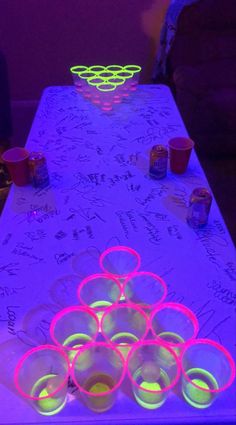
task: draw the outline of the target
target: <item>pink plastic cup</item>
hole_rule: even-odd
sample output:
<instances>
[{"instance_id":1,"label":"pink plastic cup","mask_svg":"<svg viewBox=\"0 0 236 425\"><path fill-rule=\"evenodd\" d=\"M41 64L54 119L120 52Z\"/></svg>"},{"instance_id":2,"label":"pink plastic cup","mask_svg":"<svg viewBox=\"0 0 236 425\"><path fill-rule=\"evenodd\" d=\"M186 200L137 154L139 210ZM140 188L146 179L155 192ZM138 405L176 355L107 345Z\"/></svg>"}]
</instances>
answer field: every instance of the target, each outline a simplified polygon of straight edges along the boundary
<instances>
[{"instance_id":1,"label":"pink plastic cup","mask_svg":"<svg viewBox=\"0 0 236 425\"><path fill-rule=\"evenodd\" d=\"M151 314L150 319L150 324L152 332L154 336L157 340L162 341L167 345L171 347L179 355L184 346L186 342L192 339L196 338L199 330L199 326L198 321L195 315L192 311L182 304L178 303L173 303L164 303L156 307Z\"/></svg>"},{"instance_id":2,"label":"pink plastic cup","mask_svg":"<svg viewBox=\"0 0 236 425\"><path fill-rule=\"evenodd\" d=\"M30 179L28 162L29 156L29 152L25 148L19 147L15 147L5 151L2 155L2 159L5 163L9 172L13 182L18 186L24 186L28 184Z\"/></svg>"},{"instance_id":3,"label":"pink plastic cup","mask_svg":"<svg viewBox=\"0 0 236 425\"><path fill-rule=\"evenodd\" d=\"M222 392L231 386L235 378L235 363L229 352L221 345L209 339L197 339L188 342L185 346L180 358L182 373L182 392L185 400L193 407L202 409L210 406L221 392Z\"/></svg>"},{"instance_id":4,"label":"pink plastic cup","mask_svg":"<svg viewBox=\"0 0 236 425\"><path fill-rule=\"evenodd\" d=\"M149 329L148 322L148 318L141 308L132 304L118 304L120 305L113 306L107 309L104 314L101 321L101 331L105 339L110 343L120 350L120 351L126 359L129 352L133 345L145 338L147 334Z\"/></svg>"},{"instance_id":5,"label":"pink plastic cup","mask_svg":"<svg viewBox=\"0 0 236 425\"><path fill-rule=\"evenodd\" d=\"M180 363L174 351L169 347L162 343L155 341L142 341L133 347L130 352L127 359L127 373L132 385L133 393L136 400L141 406L147 409L157 409L165 403L170 391L177 383L180 377Z\"/></svg>"},{"instance_id":6,"label":"pink plastic cup","mask_svg":"<svg viewBox=\"0 0 236 425\"><path fill-rule=\"evenodd\" d=\"M181 174L185 172L187 168L188 165L191 152L194 146L194 142L189 138L185 137L177 137L170 139L168 143L169 148L170 162L170 168L173 173Z\"/></svg>"},{"instance_id":7,"label":"pink plastic cup","mask_svg":"<svg viewBox=\"0 0 236 425\"><path fill-rule=\"evenodd\" d=\"M72 361L76 353L80 347L95 340L98 334L99 328L99 322L97 317L93 310L87 307L81 306L72 306L62 310L55 315L52 320L50 326L50 335L54 343L67 351L70 361Z\"/></svg>"},{"instance_id":8,"label":"pink plastic cup","mask_svg":"<svg viewBox=\"0 0 236 425\"><path fill-rule=\"evenodd\" d=\"M166 296L167 292L167 288L166 284L163 279L159 276L151 272L141 271L130 274L124 282L123 291L126 302L130 302L138 305L148 311L155 307L159 304L163 302Z\"/></svg>"},{"instance_id":9,"label":"pink plastic cup","mask_svg":"<svg viewBox=\"0 0 236 425\"><path fill-rule=\"evenodd\" d=\"M117 279L113 276L103 273L105 274L97 274L91 275L87 277L81 281L78 287L77 294L80 302L84 305L88 306L94 310L100 320L104 311L109 307L114 304L118 303L121 297L122 291L121 285Z\"/></svg>"},{"instance_id":10,"label":"pink plastic cup","mask_svg":"<svg viewBox=\"0 0 236 425\"><path fill-rule=\"evenodd\" d=\"M72 378L77 387L79 388L81 395L83 401L88 408L96 412L103 412L109 410L114 404L116 400L118 390L124 378L126 372L125 361L121 353L114 347L109 344L102 342L97 342L83 347L79 350L74 359L72 367Z\"/></svg>"},{"instance_id":11,"label":"pink plastic cup","mask_svg":"<svg viewBox=\"0 0 236 425\"><path fill-rule=\"evenodd\" d=\"M140 256L137 251L129 247L125 246L114 246L105 250L101 255L99 259L99 264L101 268L104 272L112 275L119 279L127 278L130 274L136 272L140 268L141 260Z\"/></svg>"},{"instance_id":12,"label":"pink plastic cup","mask_svg":"<svg viewBox=\"0 0 236 425\"><path fill-rule=\"evenodd\" d=\"M21 357L15 369L14 376L14 381L16 388L22 397L28 401L37 412L43 415L50 416L55 414L62 410L66 403L67 397L67 387L70 370L69 360L65 352L52 345L43 345L30 350Z\"/></svg>"}]
</instances>

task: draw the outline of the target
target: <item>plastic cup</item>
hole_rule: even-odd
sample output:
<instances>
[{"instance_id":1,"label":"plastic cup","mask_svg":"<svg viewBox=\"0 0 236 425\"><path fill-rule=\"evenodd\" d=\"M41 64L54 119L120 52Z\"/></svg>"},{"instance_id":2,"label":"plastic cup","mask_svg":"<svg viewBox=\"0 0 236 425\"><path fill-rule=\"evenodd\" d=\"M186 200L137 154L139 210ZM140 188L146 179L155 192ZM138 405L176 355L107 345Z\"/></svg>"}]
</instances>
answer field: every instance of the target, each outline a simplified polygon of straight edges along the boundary
<instances>
[{"instance_id":1,"label":"plastic cup","mask_svg":"<svg viewBox=\"0 0 236 425\"><path fill-rule=\"evenodd\" d=\"M192 339L196 338L199 330L199 326L198 321L196 317L192 311L182 304L176 303L163 303L155 308L151 314L150 319L150 323L151 327L154 337L158 340L162 340L165 344L170 346L179 355L181 350L186 342Z\"/></svg>"},{"instance_id":2,"label":"plastic cup","mask_svg":"<svg viewBox=\"0 0 236 425\"><path fill-rule=\"evenodd\" d=\"M99 92L101 109L106 112L111 111L113 106L114 92L116 88L116 85L106 81L102 83L97 85L97 89Z\"/></svg>"},{"instance_id":3,"label":"plastic cup","mask_svg":"<svg viewBox=\"0 0 236 425\"><path fill-rule=\"evenodd\" d=\"M107 79L107 82L116 85L116 88L114 92L113 101L116 104L121 103L122 99L122 90L121 88L122 86L125 82L125 78L124 78L114 75L114 76Z\"/></svg>"},{"instance_id":4,"label":"plastic cup","mask_svg":"<svg viewBox=\"0 0 236 425\"><path fill-rule=\"evenodd\" d=\"M119 281L114 277L110 275L106 274L95 274L89 276L82 280L78 287L77 294L80 302L83 304L88 306L94 310L98 317L100 319L105 309L116 303L118 303L120 299L122 290Z\"/></svg>"},{"instance_id":5,"label":"plastic cup","mask_svg":"<svg viewBox=\"0 0 236 425\"><path fill-rule=\"evenodd\" d=\"M170 139L168 143L169 149L170 164L170 168L173 173L181 174L185 172L187 168L192 150L194 146L194 143L190 138L186 137L176 137L171 139Z\"/></svg>"},{"instance_id":6,"label":"plastic cup","mask_svg":"<svg viewBox=\"0 0 236 425\"><path fill-rule=\"evenodd\" d=\"M125 79L125 83L122 85L120 90L122 95L122 97L128 97L130 93L130 90L133 77L134 73L123 69L122 70L117 72L116 75L117 76L121 77Z\"/></svg>"},{"instance_id":7,"label":"plastic cup","mask_svg":"<svg viewBox=\"0 0 236 425\"><path fill-rule=\"evenodd\" d=\"M99 330L99 322L95 313L89 307L76 306L72 306L62 310L55 315L50 324L50 335L54 343L67 351L70 361L72 361L76 353L80 347L95 340Z\"/></svg>"},{"instance_id":8,"label":"plastic cup","mask_svg":"<svg viewBox=\"0 0 236 425\"><path fill-rule=\"evenodd\" d=\"M156 409L163 405L165 402L171 389L175 386L179 379L180 375L180 363L174 351L169 347L156 341L142 341L133 347L130 352L127 359L127 373L131 383L134 396L139 405L147 409Z\"/></svg>"},{"instance_id":9,"label":"plastic cup","mask_svg":"<svg viewBox=\"0 0 236 425\"><path fill-rule=\"evenodd\" d=\"M125 365L125 361L122 355L115 347L103 342L98 342L83 347L79 350L74 359L72 367L72 379L80 391L82 400L88 408L96 412L103 412L109 410L114 404L116 400L118 390L124 378L126 370Z\"/></svg>"},{"instance_id":10,"label":"plastic cup","mask_svg":"<svg viewBox=\"0 0 236 425\"><path fill-rule=\"evenodd\" d=\"M88 84L88 79L92 77L96 77L98 73L87 70L79 73L78 75L81 81L81 91L83 95L86 99L90 99L91 98L93 89L92 89L91 85Z\"/></svg>"},{"instance_id":11,"label":"plastic cup","mask_svg":"<svg viewBox=\"0 0 236 425\"><path fill-rule=\"evenodd\" d=\"M12 180L15 185L20 186L24 186L28 184L30 180L29 167L28 161L29 157L29 152L25 148L19 147L16 147L9 149L4 152L1 157L6 165L9 172Z\"/></svg>"},{"instance_id":12,"label":"plastic cup","mask_svg":"<svg viewBox=\"0 0 236 425\"><path fill-rule=\"evenodd\" d=\"M100 105L101 101L101 95L97 87L100 84L104 84L105 80L103 78L96 76L92 77L89 77L87 80L88 85L91 86L91 94L92 92L91 102L96 105Z\"/></svg>"},{"instance_id":13,"label":"plastic cup","mask_svg":"<svg viewBox=\"0 0 236 425\"><path fill-rule=\"evenodd\" d=\"M129 71L133 73L133 76L130 83L130 90L133 91L137 90L137 88L139 81L141 69L141 67L137 65L127 65L125 66L124 67L124 71Z\"/></svg>"},{"instance_id":14,"label":"plastic cup","mask_svg":"<svg viewBox=\"0 0 236 425\"><path fill-rule=\"evenodd\" d=\"M180 358L182 373L182 391L184 399L193 407L202 409L210 406L217 397L219 393L225 390L231 385L235 378L235 364L229 352L221 345L212 340L204 339L196 339L186 344Z\"/></svg>"},{"instance_id":15,"label":"plastic cup","mask_svg":"<svg viewBox=\"0 0 236 425\"><path fill-rule=\"evenodd\" d=\"M147 334L149 329L148 324L148 318L144 312L138 306L127 304L119 304L119 305L108 308L105 312L102 318L101 323L101 331L105 339L110 343L116 346L126 359L129 352L133 345L145 338Z\"/></svg>"},{"instance_id":16,"label":"plastic cup","mask_svg":"<svg viewBox=\"0 0 236 425\"><path fill-rule=\"evenodd\" d=\"M167 287L163 279L157 275L151 272L142 271L140 272L136 272L127 277L127 278L124 282L123 292L126 300L128 302L134 303L147 310L147 312L151 309L155 307L165 299L167 292Z\"/></svg>"},{"instance_id":17,"label":"plastic cup","mask_svg":"<svg viewBox=\"0 0 236 425\"><path fill-rule=\"evenodd\" d=\"M70 71L72 74L74 84L77 91L80 92L82 91L83 85L81 78L79 77L79 73L81 72L85 72L89 70L90 69L86 66L81 65L77 65L70 68Z\"/></svg>"},{"instance_id":18,"label":"plastic cup","mask_svg":"<svg viewBox=\"0 0 236 425\"><path fill-rule=\"evenodd\" d=\"M131 274L135 272L139 269L141 262L140 256L137 251L131 248L124 246L114 246L107 249L102 253L99 259L99 264L101 268L104 272L112 275L117 278L121 279L126 278Z\"/></svg>"},{"instance_id":19,"label":"plastic cup","mask_svg":"<svg viewBox=\"0 0 236 425\"><path fill-rule=\"evenodd\" d=\"M31 405L35 408L37 412L43 415L50 416L55 414L62 410L66 403L67 395L67 386L70 368L69 360L66 354L57 347L50 345L43 345L30 350L22 356L17 365L14 374L14 382L17 389L23 398L29 401Z\"/></svg>"}]
</instances>

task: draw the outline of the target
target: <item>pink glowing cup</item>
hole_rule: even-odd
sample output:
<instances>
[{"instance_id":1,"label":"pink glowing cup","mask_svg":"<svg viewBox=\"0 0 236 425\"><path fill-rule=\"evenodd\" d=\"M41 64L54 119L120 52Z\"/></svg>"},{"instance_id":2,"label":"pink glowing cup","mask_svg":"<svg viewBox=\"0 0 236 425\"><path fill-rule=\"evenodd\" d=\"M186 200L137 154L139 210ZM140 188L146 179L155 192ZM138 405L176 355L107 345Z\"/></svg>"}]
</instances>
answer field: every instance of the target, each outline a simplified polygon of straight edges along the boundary
<instances>
[{"instance_id":1,"label":"pink glowing cup","mask_svg":"<svg viewBox=\"0 0 236 425\"><path fill-rule=\"evenodd\" d=\"M131 349L127 359L127 373L132 386L134 396L138 404L147 409L156 409L164 404L170 392L174 387L180 378L180 363L175 353L171 348L160 342L147 340L140 342Z\"/></svg>"},{"instance_id":2,"label":"pink glowing cup","mask_svg":"<svg viewBox=\"0 0 236 425\"><path fill-rule=\"evenodd\" d=\"M69 360L65 352L64 352L59 348L52 345L44 345L33 348L22 356L17 365L14 374L14 381L16 388L22 397L29 402L36 411L43 415L50 416L55 414L62 410L66 403L67 395L67 387L70 369Z\"/></svg>"},{"instance_id":3,"label":"pink glowing cup","mask_svg":"<svg viewBox=\"0 0 236 425\"><path fill-rule=\"evenodd\" d=\"M127 357L128 353L134 344L144 339L147 334L149 329L148 324L148 318L141 308L132 304L118 304L120 305L113 306L107 309L104 314L101 321L101 331L105 339L110 343L118 348L125 358Z\"/></svg>"},{"instance_id":4,"label":"pink glowing cup","mask_svg":"<svg viewBox=\"0 0 236 425\"><path fill-rule=\"evenodd\" d=\"M67 351L70 361L72 361L74 356L80 347L95 340L98 334L99 328L99 322L97 317L93 310L87 307L81 306L72 306L62 310L55 315L51 322L50 329L50 335L54 343Z\"/></svg>"},{"instance_id":5,"label":"pink glowing cup","mask_svg":"<svg viewBox=\"0 0 236 425\"><path fill-rule=\"evenodd\" d=\"M109 344L102 342L97 342L83 347L79 350L74 359L72 367L72 378L77 387L79 388L82 400L88 408L96 412L103 412L109 410L114 404L116 400L118 390L124 378L126 372L125 361L121 353L114 347Z\"/></svg>"},{"instance_id":6,"label":"pink glowing cup","mask_svg":"<svg viewBox=\"0 0 236 425\"><path fill-rule=\"evenodd\" d=\"M133 249L126 246L114 246L105 250L101 255L99 259L99 265L103 271L112 275L119 279L124 279L132 273L136 272L140 268L141 260L140 256L137 251Z\"/></svg>"},{"instance_id":7,"label":"pink glowing cup","mask_svg":"<svg viewBox=\"0 0 236 425\"><path fill-rule=\"evenodd\" d=\"M156 307L151 314L150 319L150 323L153 334L156 339L165 343L175 350L176 353L179 354L185 343L190 340L196 338L199 330L199 326L198 321L195 315L192 311L182 304L178 303L170 303L164 303Z\"/></svg>"},{"instance_id":8,"label":"pink glowing cup","mask_svg":"<svg viewBox=\"0 0 236 425\"><path fill-rule=\"evenodd\" d=\"M167 288L166 284L163 279L159 276L151 272L141 271L130 274L124 282L123 291L126 301L131 303L138 304L142 308L147 309L147 312L159 304L163 302L166 296L167 292Z\"/></svg>"},{"instance_id":9,"label":"pink glowing cup","mask_svg":"<svg viewBox=\"0 0 236 425\"><path fill-rule=\"evenodd\" d=\"M170 164L170 168L173 173L181 174L185 172L187 168L192 150L194 146L194 143L190 138L186 137L176 137L171 139L170 139L168 143L169 149Z\"/></svg>"},{"instance_id":10,"label":"pink glowing cup","mask_svg":"<svg viewBox=\"0 0 236 425\"><path fill-rule=\"evenodd\" d=\"M122 291L121 286L119 282L115 277L108 274L102 273L88 276L80 282L77 292L78 298L81 304L88 306L94 310L100 320L104 311L109 307L114 304L118 303L121 297Z\"/></svg>"},{"instance_id":11,"label":"pink glowing cup","mask_svg":"<svg viewBox=\"0 0 236 425\"><path fill-rule=\"evenodd\" d=\"M223 391L230 387L235 378L235 363L230 353L221 345L214 341L207 339L197 339L188 342L185 346L180 358L182 373L182 391L184 399L193 407L201 409L209 407Z\"/></svg>"},{"instance_id":12,"label":"pink glowing cup","mask_svg":"<svg viewBox=\"0 0 236 425\"><path fill-rule=\"evenodd\" d=\"M12 179L13 183L18 186L24 186L28 184L30 179L28 162L29 156L29 152L25 148L19 147L15 147L5 151L2 155L2 159L6 165Z\"/></svg>"}]
</instances>

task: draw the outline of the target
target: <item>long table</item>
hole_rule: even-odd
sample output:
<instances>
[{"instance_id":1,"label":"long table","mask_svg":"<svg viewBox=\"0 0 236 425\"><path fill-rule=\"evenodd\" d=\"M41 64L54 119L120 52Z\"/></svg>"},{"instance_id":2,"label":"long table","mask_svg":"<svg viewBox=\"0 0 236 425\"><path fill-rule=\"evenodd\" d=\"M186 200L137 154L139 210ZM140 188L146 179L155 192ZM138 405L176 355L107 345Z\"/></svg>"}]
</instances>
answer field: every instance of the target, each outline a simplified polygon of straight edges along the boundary
<instances>
[{"instance_id":1,"label":"long table","mask_svg":"<svg viewBox=\"0 0 236 425\"><path fill-rule=\"evenodd\" d=\"M138 405L121 390L116 404L111 410L103 414L96 414L90 411L77 400L71 399L62 412L52 417L41 417L14 392L12 377L15 363L21 352L34 346L51 342L48 330L50 322L55 313L65 306L77 304L76 287L83 277L99 271L98 259L101 252L108 247L116 245L126 245L138 251L141 256L141 270L156 272L166 281L168 288L167 300L183 303L194 311L200 323L200 337L213 339L223 344L236 359L236 258L233 244L214 198L210 213L208 225L201 229L192 229L187 225L186 216L189 197L195 187L209 187L196 155L192 152L188 169L184 175L175 175L168 170L166 178L159 180L151 179L148 172L150 148L155 144L167 144L169 138L187 133L169 88L163 85L145 85L111 112L105 113L77 93L73 87L49 87L44 92L26 144L30 151L43 151L46 155L50 177L50 185L43 189L31 187L12 187L0 220L0 371L1 424L77 423L93 424L95 420L105 424L134 423L138 424L189 423L236 423L236 384L222 394L211 407L202 411L187 405L182 398L173 393L159 410L148 411Z\"/></svg>"}]
</instances>

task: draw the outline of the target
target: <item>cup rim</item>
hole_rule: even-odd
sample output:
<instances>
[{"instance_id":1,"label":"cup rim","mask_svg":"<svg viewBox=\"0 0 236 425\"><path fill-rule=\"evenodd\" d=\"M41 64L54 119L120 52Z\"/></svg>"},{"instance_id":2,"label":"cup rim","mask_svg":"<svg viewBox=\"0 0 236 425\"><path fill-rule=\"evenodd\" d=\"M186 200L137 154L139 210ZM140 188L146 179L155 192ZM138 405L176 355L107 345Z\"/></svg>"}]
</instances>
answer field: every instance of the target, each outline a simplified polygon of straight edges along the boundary
<instances>
[{"instance_id":1,"label":"cup rim","mask_svg":"<svg viewBox=\"0 0 236 425\"><path fill-rule=\"evenodd\" d=\"M14 382L15 386L20 394L25 398L33 400L41 400L53 397L56 394L67 384L68 379L70 375L70 364L69 359L66 353L57 346L52 345L48 344L44 344L46 345L41 345L33 348L29 350L22 356L18 362L14 371ZM19 373L21 368L25 361L29 357L33 354L39 351L43 351L44 350L51 350L56 351L66 360L67 366L67 370L65 376L65 378L55 391L45 396L41 397L33 396L23 391L19 383Z\"/></svg>"},{"instance_id":2,"label":"cup rim","mask_svg":"<svg viewBox=\"0 0 236 425\"><path fill-rule=\"evenodd\" d=\"M168 140L168 147L171 149L183 151L193 149L195 145L194 141L189 137L187 136L177 136ZM184 140L189 142L191 143L187 146L180 146L180 147L171 146L171 142L175 141L173 140Z\"/></svg>"},{"instance_id":3,"label":"cup rim","mask_svg":"<svg viewBox=\"0 0 236 425\"><path fill-rule=\"evenodd\" d=\"M141 316L143 316L144 319L146 323L146 328L144 333L140 339L139 341L143 340L147 335L149 331L149 321L148 317L144 311L136 304L132 303L126 303L128 302L125 303L112 305L106 309L101 319L101 325L100 323L101 331L101 332L103 336L108 342L109 343L117 347L121 346L120 345L119 343L112 342L108 336L107 337L106 333L103 328L103 324L106 317L111 313L116 310L123 309L123 308L135 310L139 312ZM127 344L129 343L122 344L123 347L127 347L131 346L136 345L138 341L136 343L132 344Z\"/></svg>"},{"instance_id":4,"label":"cup rim","mask_svg":"<svg viewBox=\"0 0 236 425\"><path fill-rule=\"evenodd\" d=\"M189 341L186 343L180 356L180 360L181 370L185 380L187 381L193 386L198 389L207 393L219 393L223 391L229 387L233 382L235 378L236 374L236 367L233 358L227 349L222 345L211 339L210 339L201 338ZM215 389L209 389L203 388L200 386L194 383L187 375L183 366L183 360L184 356L189 348L191 348L191 346L198 345L198 344L202 344L214 346L216 348L224 354L228 361L230 366L231 372L228 382L223 386L221 388Z\"/></svg>"},{"instance_id":5,"label":"cup rim","mask_svg":"<svg viewBox=\"0 0 236 425\"><path fill-rule=\"evenodd\" d=\"M89 67L82 65L77 65L70 67L70 72L73 74L77 74L84 71L86 71L90 68ZM82 70L76 71L76 69L79 69L80 68L82 69L83 67L83 71Z\"/></svg>"},{"instance_id":6,"label":"cup rim","mask_svg":"<svg viewBox=\"0 0 236 425\"><path fill-rule=\"evenodd\" d=\"M17 163L22 161L28 158L29 158L30 152L26 149L23 147L13 147L9 149L5 150L1 156L2 160L6 163ZM12 152L13 151L20 152L24 153L24 156L20 158L14 160L10 160L4 157L7 157L8 153Z\"/></svg>"},{"instance_id":7,"label":"cup rim","mask_svg":"<svg viewBox=\"0 0 236 425\"><path fill-rule=\"evenodd\" d=\"M91 65L93 66L89 66L88 69L89 71L97 73L102 72L106 70L106 66L100 65ZM100 71L95 71L94 68L100 68Z\"/></svg>"},{"instance_id":8,"label":"cup rim","mask_svg":"<svg viewBox=\"0 0 236 425\"><path fill-rule=\"evenodd\" d=\"M111 275L118 279L121 278L125 278L129 276L130 274L135 272L140 268L141 262L141 257L139 253L134 249L127 246L121 245L116 245L118 246L113 246L103 251L99 258L99 265L102 270L106 273ZM104 265L104 260L106 256L115 251L122 251L127 252L137 258L137 264L133 270L127 274L120 274L109 272Z\"/></svg>"},{"instance_id":9,"label":"cup rim","mask_svg":"<svg viewBox=\"0 0 236 425\"><path fill-rule=\"evenodd\" d=\"M125 72L127 70L135 74L141 72L142 69L141 66L133 64L128 64L130 65L125 65L124 68ZM132 70L128 69L130 68L135 68Z\"/></svg>"},{"instance_id":10,"label":"cup rim","mask_svg":"<svg viewBox=\"0 0 236 425\"><path fill-rule=\"evenodd\" d=\"M84 286L89 282L96 279L102 278L112 280L117 286L119 290L119 294L117 300L111 305L117 304L119 301L121 297L122 293L122 288L120 283L113 275L106 273L97 273L88 276L81 281L78 286L77 291L77 295L79 300L84 306L88 306L90 308L86 302L84 301L82 295L81 297L81 292ZM93 307L92 309L95 311L101 311L101 309L100 307ZM106 307L102 309L103 310L105 310L109 307Z\"/></svg>"},{"instance_id":11,"label":"cup rim","mask_svg":"<svg viewBox=\"0 0 236 425\"><path fill-rule=\"evenodd\" d=\"M126 362L124 357L116 347L106 342L94 342L86 345L80 348L76 354L73 360L71 368L71 374L73 382L74 382L81 392L93 397L98 397L110 394L112 393L119 388L121 384L124 379L126 372ZM120 358L123 365L121 375L118 381L112 389L108 391L100 392L98 394L94 393L92 393L86 390L78 383L74 373L76 361L80 354L87 350L88 350L93 347L99 347L97 346L102 346L116 352L116 353Z\"/></svg>"},{"instance_id":12,"label":"cup rim","mask_svg":"<svg viewBox=\"0 0 236 425\"><path fill-rule=\"evenodd\" d=\"M145 275L152 277L156 280L159 281L160 284L163 288L163 294L160 299L160 300L153 303L153 304L148 305L144 304L142 308L146 308L148 310L153 309L163 302L163 301L166 297L167 293L167 286L164 280L158 275L152 272L144 271L137 271L128 275L123 284L123 292L125 297L126 297L126 293L125 290L128 283L131 280L136 276L140 276ZM127 300L130 302L136 304L135 302L129 299ZM140 306L143 304L137 304Z\"/></svg>"},{"instance_id":13,"label":"cup rim","mask_svg":"<svg viewBox=\"0 0 236 425\"><path fill-rule=\"evenodd\" d=\"M127 358L126 362L127 374L132 383L137 387L143 390L144 391L154 394L166 392L168 391L175 386L179 379L181 374L181 368L180 361L173 349L172 349L167 345L164 343L160 343L159 341L151 340L145 340L139 342L132 347L131 350L128 355ZM129 362L132 355L137 350L142 346L146 346L149 345L154 345L165 349L171 354L175 361L176 367L177 368L176 375L171 384L164 388L165 389L157 390L143 389L133 378L131 373L129 369Z\"/></svg>"},{"instance_id":14,"label":"cup rim","mask_svg":"<svg viewBox=\"0 0 236 425\"><path fill-rule=\"evenodd\" d=\"M158 340L163 341L165 341L165 344L171 347L182 347L189 341L195 339L199 331L199 324L196 316L191 309L190 309L183 304L179 303L171 302L167 302L159 305L152 310L150 317L150 328L154 337ZM157 335L156 334L153 328L152 323L153 320L157 313L164 309L168 308L179 311L186 315L190 320L193 326L193 334L187 341L187 342L179 343L170 343L166 341Z\"/></svg>"},{"instance_id":15,"label":"cup rim","mask_svg":"<svg viewBox=\"0 0 236 425\"><path fill-rule=\"evenodd\" d=\"M60 343L55 336L54 332L59 320L64 316L73 312L84 312L91 316L95 321L96 323L96 330L95 334L92 338L92 341L96 339L99 332L99 321L97 316L94 312L89 306L83 306L85 305L81 306L70 306L65 308L61 310L57 313L54 316L50 324L49 332L51 338L56 345L68 351L78 351L79 347L76 348L72 347L65 346Z\"/></svg>"}]
</instances>

